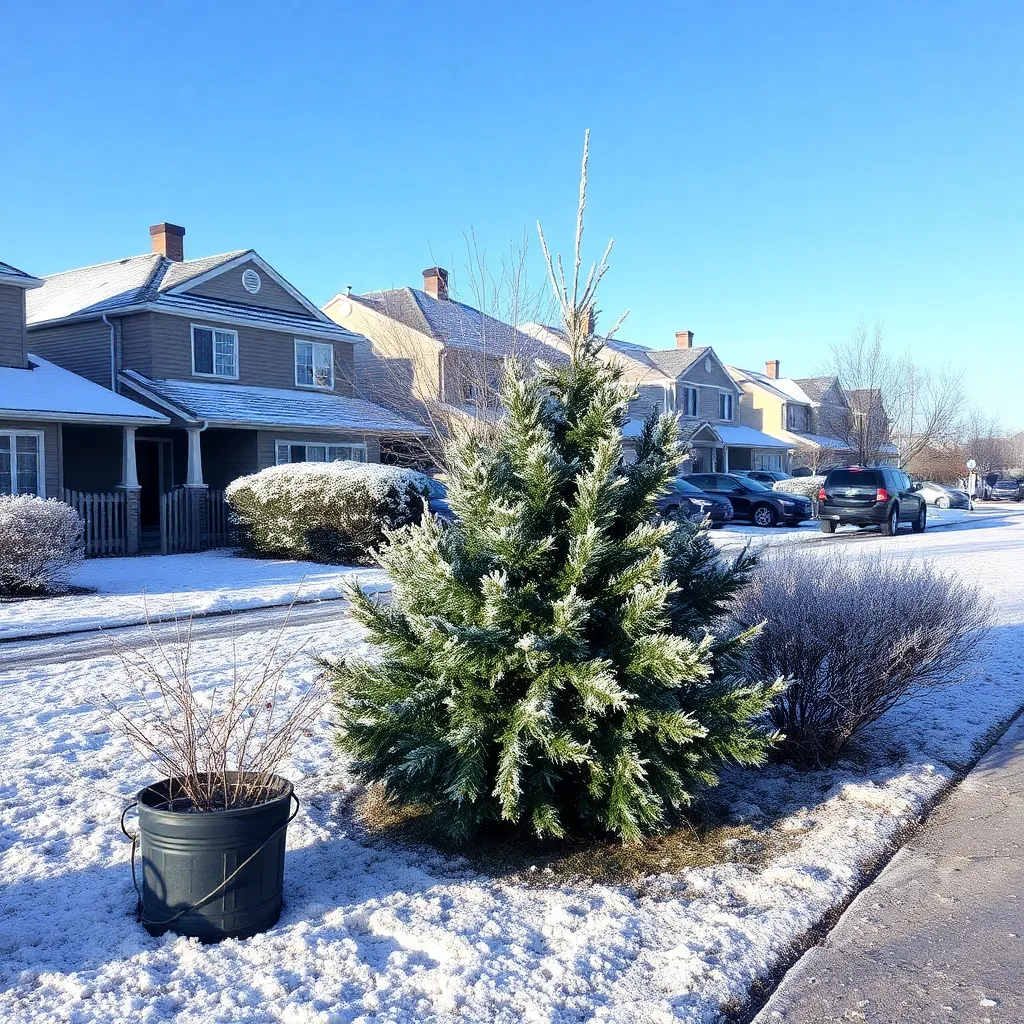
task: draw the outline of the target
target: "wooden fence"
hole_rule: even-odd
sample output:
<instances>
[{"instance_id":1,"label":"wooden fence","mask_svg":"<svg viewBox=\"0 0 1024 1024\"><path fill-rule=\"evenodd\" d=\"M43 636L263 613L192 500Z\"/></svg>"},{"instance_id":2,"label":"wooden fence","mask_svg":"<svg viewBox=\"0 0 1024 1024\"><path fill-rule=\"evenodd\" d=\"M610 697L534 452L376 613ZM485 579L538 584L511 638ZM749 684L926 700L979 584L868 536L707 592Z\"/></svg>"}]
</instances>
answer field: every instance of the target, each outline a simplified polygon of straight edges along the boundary
<instances>
[{"instance_id":1,"label":"wooden fence","mask_svg":"<svg viewBox=\"0 0 1024 1024\"><path fill-rule=\"evenodd\" d=\"M83 522L84 553L86 557L127 555L127 495L123 492L103 494L65 490L63 500L77 511Z\"/></svg>"},{"instance_id":2,"label":"wooden fence","mask_svg":"<svg viewBox=\"0 0 1024 1024\"><path fill-rule=\"evenodd\" d=\"M188 488L179 487L161 495L160 516L161 554L171 554L203 550L227 545L229 529L228 509L223 490L209 490L206 495L206 517L198 516L190 500Z\"/></svg>"}]
</instances>

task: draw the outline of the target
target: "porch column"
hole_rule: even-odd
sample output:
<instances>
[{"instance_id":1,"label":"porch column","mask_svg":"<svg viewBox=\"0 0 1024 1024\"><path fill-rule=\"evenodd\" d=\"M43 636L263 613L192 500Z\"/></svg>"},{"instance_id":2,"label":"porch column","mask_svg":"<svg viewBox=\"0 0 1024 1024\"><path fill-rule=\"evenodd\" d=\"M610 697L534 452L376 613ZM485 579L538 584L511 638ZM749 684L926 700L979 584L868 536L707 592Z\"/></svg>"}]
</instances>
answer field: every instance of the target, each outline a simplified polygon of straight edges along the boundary
<instances>
[{"instance_id":1,"label":"porch column","mask_svg":"<svg viewBox=\"0 0 1024 1024\"><path fill-rule=\"evenodd\" d=\"M722 473L729 473L729 451L727 446L723 446L722 451Z\"/></svg>"},{"instance_id":2,"label":"porch column","mask_svg":"<svg viewBox=\"0 0 1024 1024\"><path fill-rule=\"evenodd\" d=\"M206 487L203 477L201 445L201 427L188 427L187 431L188 439L188 449L186 483L186 487Z\"/></svg>"},{"instance_id":3,"label":"porch column","mask_svg":"<svg viewBox=\"0 0 1024 1024\"><path fill-rule=\"evenodd\" d=\"M129 555L139 554L141 529L141 489L137 474L135 428L125 426L122 430L122 460L121 481L116 488L125 494L125 553Z\"/></svg>"},{"instance_id":4,"label":"porch column","mask_svg":"<svg viewBox=\"0 0 1024 1024\"><path fill-rule=\"evenodd\" d=\"M208 496L208 488L203 478L201 443L202 427L188 427L187 431L188 437L188 453L186 483L188 527L188 536L186 540L186 550L202 550L207 544Z\"/></svg>"}]
</instances>

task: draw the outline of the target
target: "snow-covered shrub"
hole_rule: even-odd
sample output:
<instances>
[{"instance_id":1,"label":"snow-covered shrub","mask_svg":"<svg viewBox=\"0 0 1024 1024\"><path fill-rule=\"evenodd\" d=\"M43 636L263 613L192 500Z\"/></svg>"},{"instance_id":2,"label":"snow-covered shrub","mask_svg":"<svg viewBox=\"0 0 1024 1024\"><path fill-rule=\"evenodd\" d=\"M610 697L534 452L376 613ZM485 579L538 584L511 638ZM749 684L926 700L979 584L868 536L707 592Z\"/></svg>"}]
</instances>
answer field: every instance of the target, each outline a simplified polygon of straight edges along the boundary
<instances>
[{"instance_id":1,"label":"snow-covered shrub","mask_svg":"<svg viewBox=\"0 0 1024 1024\"><path fill-rule=\"evenodd\" d=\"M833 760L856 732L899 704L931 686L958 683L990 621L992 608L975 587L957 578L944 576L928 563L897 561L881 556L852 559L833 549L827 553L786 551L763 558L731 613L740 629L764 627L747 648L750 677L791 680L772 711L773 723L784 735L781 752L797 763L816 765Z\"/></svg>"},{"instance_id":2,"label":"snow-covered shrub","mask_svg":"<svg viewBox=\"0 0 1024 1024\"><path fill-rule=\"evenodd\" d=\"M826 477L818 475L803 477L798 477L776 482L773 486L773 490L785 492L810 498L812 516L818 516L818 495Z\"/></svg>"},{"instance_id":3,"label":"snow-covered shrub","mask_svg":"<svg viewBox=\"0 0 1024 1024\"><path fill-rule=\"evenodd\" d=\"M32 495L0 495L0 594L9 595L40 593L58 593L67 589L71 579L83 556L82 521L76 511L65 503Z\"/></svg>"},{"instance_id":4,"label":"snow-covered shrub","mask_svg":"<svg viewBox=\"0 0 1024 1024\"><path fill-rule=\"evenodd\" d=\"M423 475L396 467L345 461L326 463L299 463L276 466L233 481L226 491L243 546L253 554L302 558L335 563L366 560L369 552L384 541L384 531L418 520L422 512L426 485Z\"/></svg>"}]
</instances>

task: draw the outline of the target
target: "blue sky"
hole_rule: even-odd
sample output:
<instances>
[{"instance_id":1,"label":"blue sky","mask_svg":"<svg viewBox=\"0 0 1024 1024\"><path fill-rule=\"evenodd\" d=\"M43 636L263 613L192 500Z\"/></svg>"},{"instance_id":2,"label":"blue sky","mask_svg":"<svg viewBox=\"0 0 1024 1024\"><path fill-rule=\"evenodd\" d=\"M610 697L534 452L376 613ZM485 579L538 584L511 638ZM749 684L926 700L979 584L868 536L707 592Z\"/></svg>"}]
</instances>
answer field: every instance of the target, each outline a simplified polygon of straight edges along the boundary
<instances>
[{"instance_id":1,"label":"blue sky","mask_svg":"<svg viewBox=\"0 0 1024 1024\"><path fill-rule=\"evenodd\" d=\"M601 295L606 324L624 308L632 311L621 337L666 346L685 327L731 362L754 367L779 357L786 375L813 374L859 323L882 321L890 344L929 365L965 364L971 399L1012 427L1024 427L1024 262L1023 7L1016 2L591 3L270 4L252 0L244 4L13 4L5 8L0 50L4 200L0 205L0 258L41 274L147 251L149 224L165 219L186 225L187 256L253 247L318 303L350 283L356 291L418 283L421 269L437 259L465 281L466 233L473 230L492 264L528 229L530 281L543 283L533 224L539 218L559 249L570 245L583 130L593 129L588 240L593 258L614 235L614 262Z\"/></svg>"}]
</instances>

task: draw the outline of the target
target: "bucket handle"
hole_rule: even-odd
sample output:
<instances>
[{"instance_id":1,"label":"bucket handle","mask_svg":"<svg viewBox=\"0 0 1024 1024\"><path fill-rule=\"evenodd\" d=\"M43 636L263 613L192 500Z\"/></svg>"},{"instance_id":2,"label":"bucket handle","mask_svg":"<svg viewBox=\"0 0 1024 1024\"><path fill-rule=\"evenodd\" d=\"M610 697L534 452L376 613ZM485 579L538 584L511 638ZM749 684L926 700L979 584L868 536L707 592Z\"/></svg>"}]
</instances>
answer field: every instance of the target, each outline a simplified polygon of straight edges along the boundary
<instances>
[{"instance_id":1,"label":"bucket handle","mask_svg":"<svg viewBox=\"0 0 1024 1024\"><path fill-rule=\"evenodd\" d=\"M132 879L137 895L136 919L139 923L156 927L169 925L220 893L267 845L285 830L297 815L301 805L299 799L293 790L289 795L295 802L294 809L285 822L277 829L244 861L228 876L211 891L193 904L184 908L173 916L164 920L144 919L143 914L143 906L142 891L137 878L135 858L140 833L130 834L124 826L125 817L130 810L138 804L136 800L126 807L121 816L121 828L125 835L132 840L131 855L131 867Z\"/></svg>"}]
</instances>

